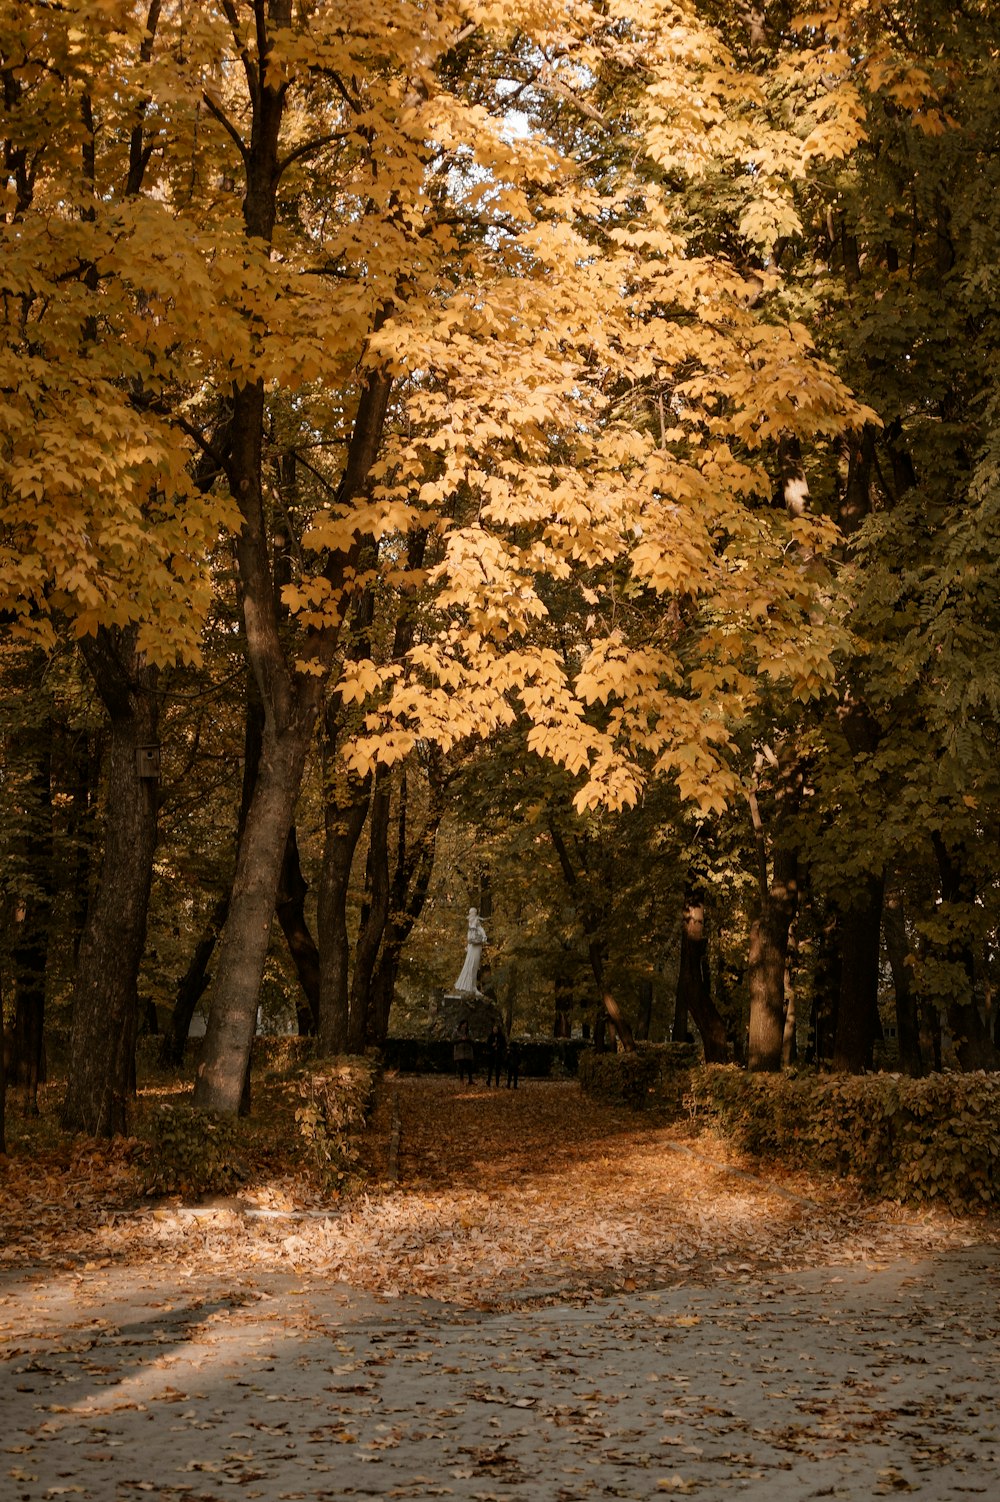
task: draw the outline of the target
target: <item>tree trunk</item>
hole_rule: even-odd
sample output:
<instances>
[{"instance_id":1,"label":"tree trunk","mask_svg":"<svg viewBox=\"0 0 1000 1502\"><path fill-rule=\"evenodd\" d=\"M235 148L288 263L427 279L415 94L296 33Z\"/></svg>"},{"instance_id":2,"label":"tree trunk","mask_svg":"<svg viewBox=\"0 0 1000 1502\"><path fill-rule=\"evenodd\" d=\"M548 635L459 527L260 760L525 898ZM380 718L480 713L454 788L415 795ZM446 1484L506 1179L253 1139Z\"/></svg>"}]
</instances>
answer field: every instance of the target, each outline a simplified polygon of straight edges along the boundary
<instances>
[{"instance_id":1,"label":"tree trunk","mask_svg":"<svg viewBox=\"0 0 1000 1502\"><path fill-rule=\"evenodd\" d=\"M706 1063L724 1063L729 1061L730 1055L724 1022L712 1000L704 906L702 899L693 893L686 896L682 917L679 966L674 1021L674 1039L683 1042L687 1031L678 1032L678 1020L691 1016L701 1036Z\"/></svg>"},{"instance_id":2,"label":"tree trunk","mask_svg":"<svg viewBox=\"0 0 1000 1502\"><path fill-rule=\"evenodd\" d=\"M182 1064L187 1040L197 1004L209 984L208 965L227 917L230 895L228 891L215 903L187 970L178 985L170 1023L163 1036L158 1056L162 1068L177 1068Z\"/></svg>"},{"instance_id":3,"label":"tree trunk","mask_svg":"<svg viewBox=\"0 0 1000 1502\"><path fill-rule=\"evenodd\" d=\"M299 980L301 995L296 1004L298 1032L305 1037L315 1035L318 1030L320 998L319 954L305 917L305 899L308 887L301 870L295 825L289 830L279 879L276 912Z\"/></svg>"},{"instance_id":4,"label":"tree trunk","mask_svg":"<svg viewBox=\"0 0 1000 1502\"><path fill-rule=\"evenodd\" d=\"M876 1035L879 971L879 950L883 896L883 881L881 877L871 877L864 881L856 905L842 913L839 928L841 948L841 978L837 1014L837 1027L832 1066L836 1072L858 1074L871 1067L873 1043Z\"/></svg>"},{"instance_id":5,"label":"tree trunk","mask_svg":"<svg viewBox=\"0 0 1000 1502\"><path fill-rule=\"evenodd\" d=\"M391 807L391 786L388 769L380 765L376 772L371 807L369 845L366 867L365 896L356 944L350 995L347 1048L350 1054L361 1053L365 1047L372 1001L371 994L372 980L389 913L389 886L388 837Z\"/></svg>"},{"instance_id":6,"label":"tree trunk","mask_svg":"<svg viewBox=\"0 0 1000 1502\"><path fill-rule=\"evenodd\" d=\"M53 889L53 831L51 795L53 726L43 727L44 745L36 745L27 792L37 832L32 836L28 853L26 892L14 920L11 962L14 979L14 1008L13 1031L9 1040L10 1052L8 1076L11 1083L20 1083L26 1087L28 1112L38 1115L37 1096L39 1082L44 1082L44 1022L47 962Z\"/></svg>"},{"instance_id":7,"label":"tree trunk","mask_svg":"<svg viewBox=\"0 0 1000 1502\"><path fill-rule=\"evenodd\" d=\"M403 947L424 907L433 870L438 828L443 814L442 786L432 772L430 776L431 801L426 820L416 840L407 843L407 798L408 780L405 771L401 779L397 823L397 856L390 889L389 914L378 963L372 985L372 1016L369 1039L381 1047L387 1035L391 1006Z\"/></svg>"},{"instance_id":8,"label":"tree trunk","mask_svg":"<svg viewBox=\"0 0 1000 1502\"><path fill-rule=\"evenodd\" d=\"M559 1039L569 1038L572 1032L571 1017L574 1004L574 990L572 984L564 974L556 975L554 986L554 1004L553 1037Z\"/></svg>"},{"instance_id":9,"label":"tree trunk","mask_svg":"<svg viewBox=\"0 0 1000 1502\"><path fill-rule=\"evenodd\" d=\"M920 1077L924 1071L920 1046L918 1006L912 983L913 974L909 952L902 895L896 892L886 900L883 913L883 933L894 986L900 1070L909 1077Z\"/></svg>"},{"instance_id":10,"label":"tree trunk","mask_svg":"<svg viewBox=\"0 0 1000 1502\"><path fill-rule=\"evenodd\" d=\"M229 915L219 948L212 1009L195 1087L195 1106L235 1116L243 1090L255 1025L258 998L286 842L311 737L339 635L339 624L306 630L289 645L272 574L263 477L263 463L268 411L263 379L233 389L225 459L226 481L243 520L236 546L247 657L266 713L260 770L238 854ZM251 96L252 117L246 129L244 220L247 237L270 245L277 216L281 132L288 85L268 62L274 39L270 28L289 24L291 0L271 0L268 6L256 5L258 50ZM372 371L363 379L336 502L345 505L364 490L381 441L393 378L383 371ZM322 574L336 596L355 572L361 546L355 541L344 551L332 551ZM390 310L384 305L375 321L380 325Z\"/></svg>"},{"instance_id":11,"label":"tree trunk","mask_svg":"<svg viewBox=\"0 0 1000 1502\"><path fill-rule=\"evenodd\" d=\"M256 1023L257 1004L274 914L280 872L311 736L317 705L307 699L299 716L281 733L276 733L270 722L266 724L257 782L239 848L228 916L219 946L211 1012L197 1072L194 1101L197 1108L235 1116L239 1111Z\"/></svg>"},{"instance_id":12,"label":"tree trunk","mask_svg":"<svg viewBox=\"0 0 1000 1502\"><path fill-rule=\"evenodd\" d=\"M157 743L159 703L154 691L157 671L145 665L136 652L134 631L101 630L96 639L85 639L80 645L110 719L110 733L106 757L106 789L104 854L97 889L91 902L80 946L74 994L68 1087L62 1116L65 1128L100 1136L123 1134L126 1129L137 1021L137 978L145 943L148 902L157 834L157 781L140 773L138 749Z\"/></svg>"},{"instance_id":13,"label":"tree trunk","mask_svg":"<svg viewBox=\"0 0 1000 1502\"><path fill-rule=\"evenodd\" d=\"M960 967L966 978L966 995L949 1000L947 1012L949 1026L960 1066L963 1071L979 1070L994 1071L1000 1068L1000 1057L981 1016L977 1003L975 966L971 943L961 936L961 925L956 923L957 937L950 946L947 957ZM940 835L934 834L933 840L941 881L941 894L944 905L972 907L977 897L974 881L968 870L962 849L949 849Z\"/></svg>"},{"instance_id":14,"label":"tree trunk","mask_svg":"<svg viewBox=\"0 0 1000 1502\"><path fill-rule=\"evenodd\" d=\"M750 1014L748 1068L755 1072L777 1072L781 1067L785 1017L784 982L789 930L797 909L797 858L794 852L778 850L774 855L772 881L764 896L761 913L751 927L748 967Z\"/></svg>"},{"instance_id":15,"label":"tree trunk","mask_svg":"<svg viewBox=\"0 0 1000 1502\"><path fill-rule=\"evenodd\" d=\"M360 781L352 777L349 784L354 796L343 802L328 800L325 809L325 837L323 863L318 898L317 924L319 940L320 985L319 1048L323 1055L336 1055L346 1051L348 1038L350 950L347 917L347 899L355 851L368 814L370 799L370 780Z\"/></svg>"},{"instance_id":16,"label":"tree trunk","mask_svg":"<svg viewBox=\"0 0 1000 1502\"><path fill-rule=\"evenodd\" d=\"M796 920L790 925L786 957L784 983L784 995L785 1013L782 1048L782 1067L788 1067L798 1062L797 1021L794 967L797 954Z\"/></svg>"}]
</instances>

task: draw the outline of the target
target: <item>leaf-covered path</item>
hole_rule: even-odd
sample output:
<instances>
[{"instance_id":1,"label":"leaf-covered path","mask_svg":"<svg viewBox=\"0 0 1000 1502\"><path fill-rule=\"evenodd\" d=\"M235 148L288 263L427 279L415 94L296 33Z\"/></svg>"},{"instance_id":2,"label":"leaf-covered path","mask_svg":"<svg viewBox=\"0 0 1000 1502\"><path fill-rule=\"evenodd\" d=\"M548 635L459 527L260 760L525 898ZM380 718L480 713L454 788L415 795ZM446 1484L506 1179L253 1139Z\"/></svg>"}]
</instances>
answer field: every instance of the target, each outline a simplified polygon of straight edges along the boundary
<instances>
[{"instance_id":1,"label":"leaf-covered path","mask_svg":"<svg viewBox=\"0 0 1000 1502\"><path fill-rule=\"evenodd\" d=\"M1000 1457L998 1311L1000 1259L989 1225L864 1206L839 1188L725 1163L719 1145L595 1107L571 1085L528 1083L515 1093L435 1079L401 1079L386 1093L375 1139L385 1144L395 1089L402 1123L399 1183L332 1217L303 1204L294 1220L228 1206L72 1216L59 1257L40 1217L12 1228L0 1290L0 1496L26 1502L63 1495L130 1499L147 1490L189 1502L240 1494L273 1502L360 1496L577 1499L672 1492L796 1499L912 1491L933 1502L990 1491Z\"/></svg>"}]
</instances>

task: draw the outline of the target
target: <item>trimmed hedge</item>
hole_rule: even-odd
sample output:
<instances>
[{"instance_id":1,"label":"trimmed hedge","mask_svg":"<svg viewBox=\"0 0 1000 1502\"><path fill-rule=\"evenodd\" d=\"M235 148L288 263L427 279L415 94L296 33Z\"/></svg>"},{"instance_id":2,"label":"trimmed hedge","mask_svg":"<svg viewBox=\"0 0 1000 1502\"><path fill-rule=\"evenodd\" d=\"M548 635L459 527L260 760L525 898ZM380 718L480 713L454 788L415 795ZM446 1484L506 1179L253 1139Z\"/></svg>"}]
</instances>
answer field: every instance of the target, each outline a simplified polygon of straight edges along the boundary
<instances>
[{"instance_id":1,"label":"trimmed hedge","mask_svg":"<svg viewBox=\"0 0 1000 1502\"><path fill-rule=\"evenodd\" d=\"M452 1041L423 1037L390 1037L380 1047L384 1066L405 1073L453 1073L455 1069ZM520 1077L576 1076L580 1058L590 1050L590 1044L580 1039L558 1040L534 1040L517 1037L520 1048ZM483 1044L476 1044L474 1070L485 1069L485 1053Z\"/></svg>"},{"instance_id":2,"label":"trimmed hedge","mask_svg":"<svg viewBox=\"0 0 1000 1502\"><path fill-rule=\"evenodd\" d=\"M586 1092L609 1103L639 1109L651 1105L672 1107L679 1115L688 1085L690 1070L698 1057L691 1044L649 1044L639 1043L635 1052L597 1052L592 1049L580 1056L579 1081Z\"/></svg>"},{"instance_id":3,"label":"trimmed hedge","mask_svg":"<svg viewBox=\"0 0 1000 1502\"><path fill-rule=\"evenodd\" d=\"M613 1104L652 1105L712 1123L735 1148L762 1158L779 1158L787 1164L852 1176L868 1194L915 1203L937 1202L961 1213L1000 1205L1000 1075L947 1073L916 1080L897 1075L835 1076L806 1073L751 1075L734 1066L684 1066L661 1055L658 1070L648 1050L636 1054L594 1055L581 1065L581 1081L591 1093Z\"/></svg>"}]
</instances>

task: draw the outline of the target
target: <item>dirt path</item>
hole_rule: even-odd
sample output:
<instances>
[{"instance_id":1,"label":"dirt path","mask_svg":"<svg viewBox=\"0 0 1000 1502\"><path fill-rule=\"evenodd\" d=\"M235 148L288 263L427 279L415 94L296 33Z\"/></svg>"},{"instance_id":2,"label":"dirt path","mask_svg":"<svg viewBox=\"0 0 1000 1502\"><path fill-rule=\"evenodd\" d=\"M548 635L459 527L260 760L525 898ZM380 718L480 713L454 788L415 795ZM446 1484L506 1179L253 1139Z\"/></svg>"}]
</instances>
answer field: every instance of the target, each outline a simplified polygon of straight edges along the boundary
<instances>
[{"instance_id":1,"label":"dirt path","mask_svg":"<svg viewBox=\"0 0 1000 1502\"><path fill-rule=\"evenodd\" d=\"M836 1185L755 1174L725 1159L718 1145L593 1107L572 1085L529 1082L517 1092L462 1089L449 1079L399 1079L385 1095L375 1144L385 1143L395 1093L402 1122L399 1183L332 1217L302 1207L299 1220L246 1214L235 1208L90 1213L52 1244L26 1216L6 1245L0 1291L0 1498L28 1502L63 1496L132 1498L147 1490L189 1502L241 1494L270 1502L355 1496L576 1499L678 1492L776 1499L916 1492L931 1502L992 1491L1000 1455L997 1414L999 1254L988 1225L865 1206Z\"/></svg>"}]
</instances>

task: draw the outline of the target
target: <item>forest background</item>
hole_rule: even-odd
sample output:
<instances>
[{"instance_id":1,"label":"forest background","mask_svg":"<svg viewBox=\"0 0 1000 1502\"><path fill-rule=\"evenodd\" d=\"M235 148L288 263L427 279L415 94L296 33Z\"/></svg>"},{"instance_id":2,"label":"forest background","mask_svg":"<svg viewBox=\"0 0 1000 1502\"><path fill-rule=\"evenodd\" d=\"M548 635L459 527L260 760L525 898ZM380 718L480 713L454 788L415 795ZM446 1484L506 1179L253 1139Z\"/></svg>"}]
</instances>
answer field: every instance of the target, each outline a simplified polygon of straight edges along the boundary
<instances>
[{"instance_id":1,"label":"forest background","mask_svg":"<svg viewBox=\"0 0 1000 1502\"><path fill-rule=\"evenodd\" d=\"M903 1070L996 1068L998 626L998 15L988 0L761 5L563 0L416 3L71 0L0 5L3 141L0 360L0 753L5 1061L32 1092L48 1057L66 1061L65 1126L104 1136L126 1130L137 1034L158 1025L175 1051L197 1004L208 1008L194 1104L236 1114L258 1019L316 1034L323 1053L357 1050L417 1021L459 968L466 908L488 916L490 984L514 1028L556 1032L610 1017L620 1040L698 1031L707 1058L775 1072L807 1041L811 1060L859 1073L882 1045Z\"/></svg>"}]
</instances>

